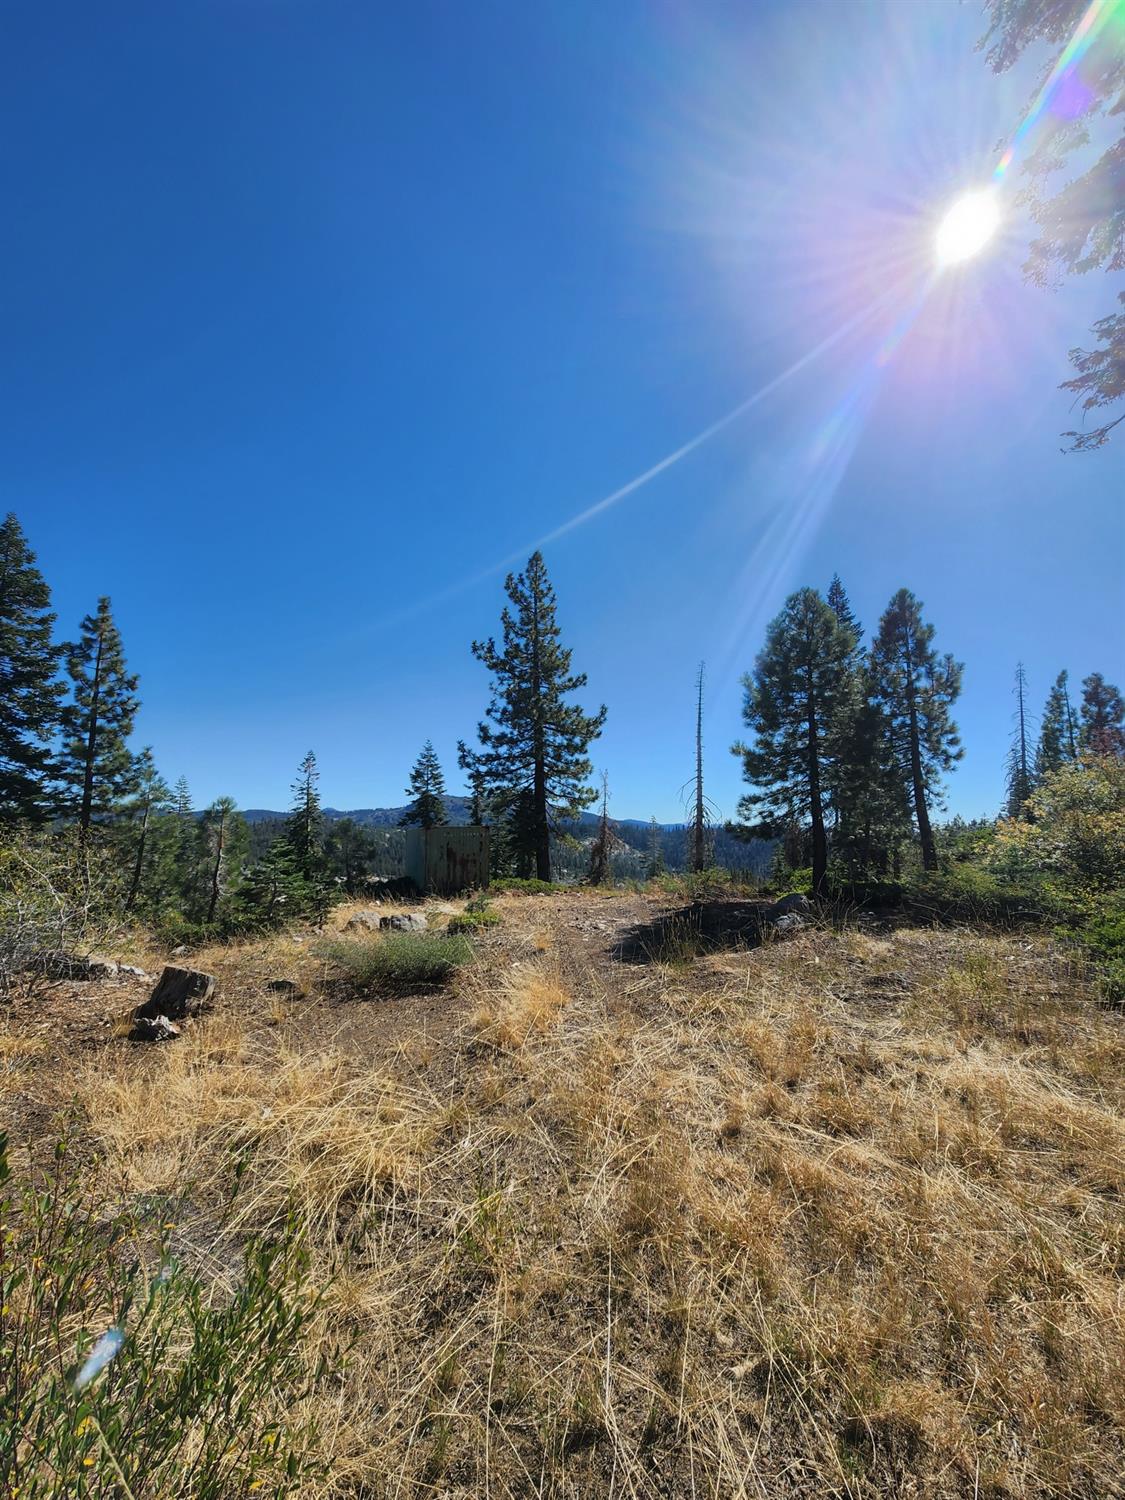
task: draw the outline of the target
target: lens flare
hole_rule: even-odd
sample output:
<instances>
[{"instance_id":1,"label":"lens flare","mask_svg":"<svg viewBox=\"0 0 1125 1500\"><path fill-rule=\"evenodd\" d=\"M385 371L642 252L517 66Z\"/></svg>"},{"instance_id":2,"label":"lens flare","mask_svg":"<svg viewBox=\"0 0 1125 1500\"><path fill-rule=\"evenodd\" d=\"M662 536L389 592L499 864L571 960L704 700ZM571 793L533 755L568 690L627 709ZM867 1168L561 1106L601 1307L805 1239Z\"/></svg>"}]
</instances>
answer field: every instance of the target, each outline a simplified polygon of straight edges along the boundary
<instances>
[{"instance_id":1,"label":"lens flare","mask_svg":"<svg viewBox=\"0 0 1125 1500\"><path fill-rule=\"evenodd\" d=\"M955 202L947 213L938 230L936 251L939 264L951 265L968 259L978 254L993 236L999 224L999 210L993 193L985 190L967 193Z\"/></svg>"}]
</instances>

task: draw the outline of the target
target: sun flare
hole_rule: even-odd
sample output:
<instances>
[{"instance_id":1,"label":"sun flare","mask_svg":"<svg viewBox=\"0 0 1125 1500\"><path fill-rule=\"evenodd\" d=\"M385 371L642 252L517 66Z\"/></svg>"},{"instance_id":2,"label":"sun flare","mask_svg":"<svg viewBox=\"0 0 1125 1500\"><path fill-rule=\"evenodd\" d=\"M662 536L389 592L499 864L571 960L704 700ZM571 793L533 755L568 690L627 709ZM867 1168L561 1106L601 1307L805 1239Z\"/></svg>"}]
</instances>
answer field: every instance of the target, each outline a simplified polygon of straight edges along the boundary
<instances>
[{"instance_id":1,"label":"sun flare","mask_svg":"<svg viewBox=\"0 0 1125 1500\"><path fill-rule=\"evenodd\" d=\"M943 265L951 265L968 259L979 253L994 235L999 225L999 210L993 193L987 189L966 193L952 205L939 226L936 245L937 260Z\"/></svg>"}]
</instances>

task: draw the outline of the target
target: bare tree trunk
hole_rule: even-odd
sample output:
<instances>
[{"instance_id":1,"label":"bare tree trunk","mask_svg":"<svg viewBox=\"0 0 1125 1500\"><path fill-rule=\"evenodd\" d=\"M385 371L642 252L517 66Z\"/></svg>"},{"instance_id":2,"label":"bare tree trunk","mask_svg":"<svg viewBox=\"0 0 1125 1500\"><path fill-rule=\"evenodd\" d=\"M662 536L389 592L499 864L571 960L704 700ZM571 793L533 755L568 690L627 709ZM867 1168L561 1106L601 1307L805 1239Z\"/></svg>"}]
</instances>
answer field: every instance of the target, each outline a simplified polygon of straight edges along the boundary
<instances>
[{"instance_id":1,"label":"bare tree trunk","mask_svg":"<svg viewBox=\"0 0 1125 1500\"><path fill-rule=\"evenodd\" d=\"M212 869L211 888L207 919L208 924L213 921L220 894L220 879L225 839L226 809L222 808L220 812L220 819L217 831L215 860Z\"/></svg>"},{"instance_id":2,"label":"bare tree trunk","mask_svg":"<svg viewBox=\"0 0 1125 1500\"><path fill-rule=\"evenodd\" d=\"M696 750L694 813L692 836L692 869L697 873L706 869L706 834L705 803L703 783L703 755L702 738L704 663L700 662L697 681Z\"/></svg>"}]
</instances>

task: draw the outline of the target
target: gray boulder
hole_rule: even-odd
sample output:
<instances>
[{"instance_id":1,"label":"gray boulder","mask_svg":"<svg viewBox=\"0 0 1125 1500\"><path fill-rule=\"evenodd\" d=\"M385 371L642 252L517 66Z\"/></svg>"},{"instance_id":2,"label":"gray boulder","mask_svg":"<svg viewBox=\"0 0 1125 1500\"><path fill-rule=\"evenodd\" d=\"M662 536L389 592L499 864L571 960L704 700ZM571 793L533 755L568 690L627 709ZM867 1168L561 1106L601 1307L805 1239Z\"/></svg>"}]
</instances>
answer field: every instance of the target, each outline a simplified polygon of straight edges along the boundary
<instances>
[{"instance_id":1,"label":"gray boulder","mask_svg":"<svg viewBox=\"0 0 1125 1500\"><path fill-rule=\"evenodd\" d=\"M301 998L306 993L297 981L286 978L275 978L269 980L266 987L271 992L288 996L292 998Z\"/></svg>"},{"instance_id":2,"label":"gray boulder","mask_svg":"<svg viewBox=\"0 0 1125 1500\"><path fill-rule=\"evenodd\" d=\"M425 916L420 913L408 913L382 917L379 923L380 929L400 932L411 931L426 931L428 924Z\"/></svg>"},{"instance_id":3,"label":"gray boulder","mask_svg":"<svg viewBox=\"0 0 1125 1500\"><path fill-rule=\"evenodd\" d=\"M134 1011L136 1020L163 1017L173 1020L180 1020L196 1015L210 1003L215 991L215 978L204 972L168 965L164 970L150 998Z\"/></svg>"},{"instance_id":4,"label":"gray boulder","mask_svg":"<svg viewBox=\"0 0 1125 1500\"><path fill-rule=\"evenodd\" d=\"M152 1017L138 1017L135 1021L131 1035L134 1040L150 1042L162 1042L172 1040L180 1036L180 1029L163 1014Z\"/></svg>"},{"instance_id":5,"label":"gray boulder","mask_svg":"<svg viewBox=\"0 0 1125 1500\"><path fill-rule=\"evenodd\" d=\"M802 930L807 924L804 918L794 912L789 912L781 915L771 923L772 931L776 934L790 934Z\"/></svg>"},{"instance_id":6,"label":"gray boulder","mask_svg":"<svg viewBox=\"0 0 1125 1500\"><path fill-rule=\"evenodd\" d=\"M379 931L381 919L379 912L368 910L364 910L354 914L349 920L344 928L345 932Z\"/></svg>"},{"instance_id":7,"label":"gray boulder","mask_svg":"<svg viewBox=\"0 0 1125 1500\"><path fill-rule=\"evenodd\" d=\"M787 915L794 914L801 916L808 916L812 910L811 901L802 893L791 893L784 896L772 904L766 913L766 919L771 922L776 922Z\"/></svg>"}]
</instances>

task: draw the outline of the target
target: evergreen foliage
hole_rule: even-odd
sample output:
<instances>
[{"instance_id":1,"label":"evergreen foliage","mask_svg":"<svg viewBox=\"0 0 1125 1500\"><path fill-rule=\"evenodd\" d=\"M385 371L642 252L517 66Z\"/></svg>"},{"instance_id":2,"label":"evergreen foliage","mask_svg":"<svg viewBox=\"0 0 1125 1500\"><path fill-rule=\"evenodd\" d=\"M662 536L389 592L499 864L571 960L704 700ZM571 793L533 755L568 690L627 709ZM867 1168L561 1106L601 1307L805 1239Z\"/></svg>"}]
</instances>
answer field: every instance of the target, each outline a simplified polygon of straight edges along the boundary
<instances>
[{"instance_id":1,"label":"evergreen foliage","mask_svg":"<svg viewBox=\"0 0 1125 1500\"><path fill-rule=\"evenodd\" d=\"M939 657L933 647L934 627L923 620L920 603L909 590L899 589L884 614L871 653L873 697L885 715L899 777L912 798L924 869L931 872L939 868L928 805L940 796L942 777L963 754L950 710L960 693L962 668L949 654Z\"/></svg>"},{"instance_id":2,"label":"evergreen foliage","mask_svg":"<svg viewBox=\"0 0 1125 1500\"><path fill-rule=\"evenodd\" d=\"M1125 138L1121 134L1055 193L1048 192L1048 181L1097 136L1107 134L1109 117L1122 114L1121 100L1125 95L1125 47L1101 47L1099 67L1084 66L1080 90L1073 94L1078 108L1046 113L1040 118L1038 143L1022 162L1025 184L1024 199L1040 232L1031 244L1023 272L1033 282L1044 287L1057 281L1061 272L1082 274L1099 267L1119 272L1125 262L1121 181L1125 154ZM1055 56L1065 47L1090 9L1089 0L986 0L991 24L981 44L994 71L1000 74L1015 65L1029 48L1045 47ZM1062 387L1076 393L1086 413L1114 407L1125 398L1125 312L1102 317L1093 328L1099 347L1092 350L1072 349L1069 356L1077 374ZM1088 430L1065 433L1077 451L1100 447L1125 413ZM1112 3L1093 19L1095 26L1119 24ZM1125 309L1125 292L1118 295Z\"/></svg>"},{"instance_id":3,"label":"evergreen foliage","mask_svg":"<svg viewBox=\"0 0 1125 1500\"><path fill-rule=\"evenodd\" d=\"M79 641L66 646L66 663L72 695L62 714L63 741L59 764L64 810L76 818L81 837L86 838L93 821L113 813L136 787L136 766L127 744L140 701L135 696L139 679L127 672L120 635L112 617L109 598L102 597L94 613L81 621Z\"/></svg>"},{"instance_id":4,"label":"evergreen foliage","mask_svg":"<svg viewBox=\"0 0 1125 1500\"><path fill-rule=\"evenodd\" d=\"M1094 755L1103 756L1125 757L1125 703L1118 688L1105 680L1101 673L1095 672L1083 679L1083 697L1080 711L1082 747Z\"/></svg>"},{"instance_id":5,"label":"evergreen foliage","mask_svg":"<svg viewBox=\"0 0 1125 1500\"><path fill-rule=\"evenodd\" d=\"M407 795L413 799L400 820L400 826L418 826L424 829L445 826L448 822L445 806L445 785L441 766L431 741L427 739L410 775Z\"/></svg>"},{"instance_id":6,"label":"evergreen foliage","mask_svg":"<svg viewBox=\"0 0 1125 1500\"><path fill-rule=\"evenodd\" d=\"M826 595L826 601L833 612L842 628L852 634L857 651L862 639L863 629L853 610L848 596L838 574L834 573Z\"/></svg>"},{"instance_id":7,"label":"evergreen foliage","mask_svg":"<svg viewBox=\"0 0 1125 1500\"><path fill-rule=\"evenodd\" d=\"M1016 820L1027 816L1026 806L1034 788L1026 704L1026 677L1022 662L1017 665L1014 689L1017 700L1016 721L1008 757L1006 815Z\"/></svg>"},{"instance_id":8,"label":"evergreen foliage","mask_svg":"<svg viewBox=\"0 0 1125 1500\"><path fill-rule=\"evenodd\" d=\"M744 720L756 737L753 745L736 744L732 750L742 757L745 780L761 790L745 795L740 804L740 813L747 818L757 815L762 829L777 833L792 821L810 826L814 893L823 894L827 880L828 852L825 810L838 717L846 694L854 637L816 590L804 588L789 596L781 613L769 625L764 646L752 674L745 678Z\"/></svg>"},{"instance_id":9,"label":"evergreen foliage","mask_svg":"<svg viewBox=\"0 0 1125 1500\"><path fill-rule=\"evenodd\" d=\"M287 823L287 838L295 869L303 880L311 881L323 873L323 858L321 848L322 816L319 789L319 773L314 752L310 749L300 763L297 777L292 786L293 805Z\"/></svg>"},{"instance_id":10,"label":"evergreen foliage","mask_svg":"<svg viewBox=\"0 0 1125 1500\"><path fill-rule=\"evenodd\" d=\"M533 553L523 574L509 575L504 586L511 605L502 611L502 648L492 639L472 643L473 653L492 675L490 702L478 730L481 748L473 757L484 789L491 795L507 826L506 833L518 865L533 862L537 878L549 881L551 867L550 838L553 821L560 816L574 817L597 797L587 784L592 769L586 753L591 742L600 735L607 714L604 705L592 716L565 700L586 685L586 675L571 673L571 651L562 646L556 618L557 601L540 552Z\"/></svg>"},{"instance_id":11,"label":"evergreen foliage","mask_svg":"<svg viewBox=\"0 0 1125 1500\"><path fill-rule=\"evenodd\" d=\"M52 644L51 633L55 617L50 611L50 593L14 514L9 514L0 525L0 822L9 824L17 820L40 821L48 814L47 785L51 771L50 741L60 721L64 685L57 677L61 649Z\"/></svg>"},{"instance_id":12,"label":"evergreen foliage","mask_svg":"<svg viewBox=\"0 0 1125 1500\"><path fill-rule=\"evenodd\" d=\"M151 747L144 747L135 761L136 793L132 802L126 809L126 818L134 848L131 878L125 904L125 911L134 911L151 873L159 819L169 808L171 795L167 786L157 771Z\"/></svg>"},{"instance_id":13,"label":"evergreen foliage","mask_svg":"<svg viewBox=\"0 0 1125 1500\"><path fill-rule=\"evenodd\" d=\"M1059 674L1048 695L1041 719L1040 733L1035 760L1035 776L1037 781L1060 768L1064 763L1077 757L1079 747L1077 726L1069 696L1067 671L1063 670Z\"/></svg>"}]
</instances>

